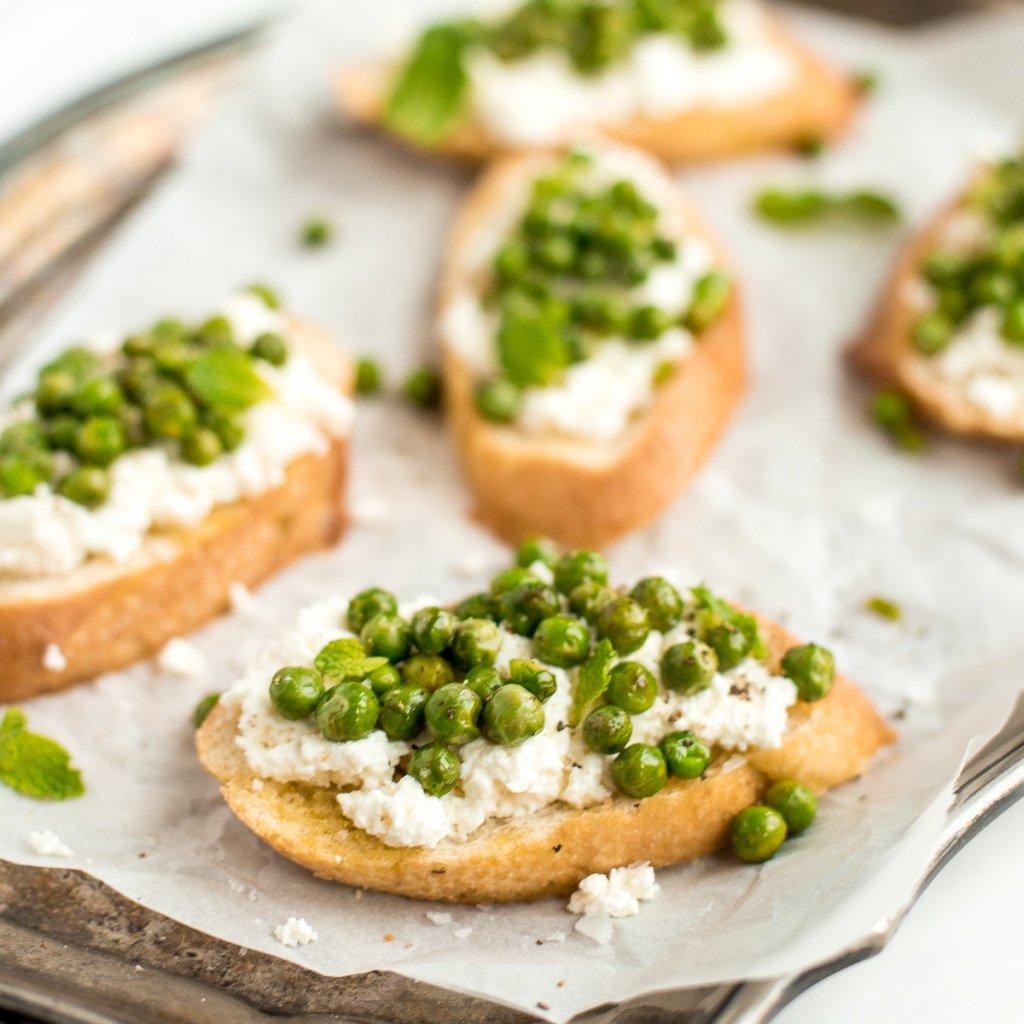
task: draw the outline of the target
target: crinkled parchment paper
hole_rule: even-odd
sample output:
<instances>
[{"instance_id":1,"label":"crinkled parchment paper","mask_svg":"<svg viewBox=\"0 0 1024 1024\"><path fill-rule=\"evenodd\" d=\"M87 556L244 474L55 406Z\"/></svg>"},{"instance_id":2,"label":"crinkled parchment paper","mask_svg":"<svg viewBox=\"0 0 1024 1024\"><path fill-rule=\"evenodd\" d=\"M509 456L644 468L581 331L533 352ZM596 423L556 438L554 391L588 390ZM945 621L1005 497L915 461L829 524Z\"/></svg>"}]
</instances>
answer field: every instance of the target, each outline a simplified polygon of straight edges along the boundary
<instances>
[{"instance_id":1,"label":"crinkled parchment paper","mask_svg":"<svg viewBox=\"0 0 1024 1024\"><path fill-rule=\"evenodd\" d=\"M591 1006L659 988L773 974L831 956L905 901L940 832L953 778L971 739L996 731L1024 679L1020 628L1024 571L1024 497L1012 482L1009 454L977 445L939 440L920 458L896 454L864 420L865 390L850 380L839 353L860 324L901 238L900 230L826 229L787 233L756 222L749 213L749 196L760 184L808 179L889 189L916 222L956 184L972 151L1008 127L995 111L929 71L926 47L910 58L906 41L836 21L800 18L809 35L837 57L882 71L882 86L850 138L815 165L777 156L683 174L735 255L749 319L752 378L749 396L706 469L656 526L617 545L609 554L618 578L667 569L684 582L702 580L835 649L841 666L901 719L902 742L866 778L823 799L817 826L760 869L721 858L659 872L663 893L602 947L575 933L561 900L508 908L452 908L451 924L431 924L425 905L321 882L272 853L231 817L193 755L190 714L201 693L226 687L251 654L310 600L380 582L410 597L427 590L445 598L479 587L509 554L468 519L468 499L440 424L386 400L363 403L354 454L353 529L337 550L301 562L262 588L252 607L213 623L193 638L209 660L202 678L174 678L150 663L26 705L32 725L70 746L89 786L85 799L47 807L0 790L0 856L23 863L55 864L29 850L28 833L50 827L76 852L66 865L85 869L142 904L224 939L293 960L330 976L379 968L484 995L562 1020ZM134 216L52 316L28 358L101 327L128 329L168 311L204 312L235 285L257 278L278 283L294 308L332 328L354 353L375 352L395 378L430 355L431 289L445 230L470 173L420 159L333 119L326 91L330 69L342 56L364 53L414 5L391 0L376 5L324 3L285 27L164 187ZM340 236L327 250L307 252L295 245L297 226L313 212L329 215ZM320 941L292 951L274 941L273 928L293 915L307 918ZM900 601L905 619L894 625L862 610L874 593Z\"/></svg>"}]
</instances>

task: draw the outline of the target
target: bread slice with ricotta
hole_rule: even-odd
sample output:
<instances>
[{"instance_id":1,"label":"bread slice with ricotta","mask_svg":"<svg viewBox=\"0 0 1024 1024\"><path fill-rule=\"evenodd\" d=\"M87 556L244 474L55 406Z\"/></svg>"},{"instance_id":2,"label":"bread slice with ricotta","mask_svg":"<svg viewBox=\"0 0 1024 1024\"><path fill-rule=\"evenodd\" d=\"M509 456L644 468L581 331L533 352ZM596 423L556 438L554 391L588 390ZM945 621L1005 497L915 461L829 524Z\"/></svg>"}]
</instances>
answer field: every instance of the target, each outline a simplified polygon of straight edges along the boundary
<instances>
[{"instance_id":1,"label":"bread slice with ricotta","mask_svg":"<svg viewBox=\"0 0 1024 1024\"><path fill-rule=\"evenodd\" d=\"M591 547L607 543L656 519L694 476L719 439L746 387L743 316L735 283L721 313L697 335L687 338L688 350L674 362L666 379L649 386L650 396L611 436L606 432L588 434L589 426L582 418L569 435L554 417L550 427L524 429L523 422L495 423L479 414L473 396L480 374L468 361L456 333L461 307L479 302L486 275L485 263L495 244L495 226L508 222L532 181L558 158L551 153L511 156L491 166L465 202L453 226L443 270L439 307L439 323L446 411L479 520L512 544L532 535L548 536L564 544ZM658 188L670 232L682 255L700 247L716 269L727 266L723 251L688 201L654 160L635 150L593 146L597 166L609 160L635 171ZM564 399L578 401L588 417L608 415L607 404L576 389ZM651 346L634 345L629 358L647 359ZM628 386L613 370L606 385L614 390Z\"/></svg>"},{"instance_id":2,"label":"bread slice with ricotta","mask_svg":"<svg viewBox=\"0 0 1024 1024\"><path fill-rule=\"evenodd\" d=\"M491 105L473 93L484 88L469 67L469 105L465 117L437 138L412 140L406 133L399 138L421 150L481 163L513 150L565 144L587 130L621 143L642 148L671 163L689 163L719 159L816 140L829 141L844 134L859 104L858 90L853 77L834 68L803 43L782 20L760 3L728 0L721 7L740 9L734 20L754 33L755 52L729 54L729 44L681 70L666 66L663 53L652 54L651 66L642 72L611 69L602 76L606 81L588 101L582 91L576 112L553 118L550 111L559 109L558 88L585 89L587 80L573 75L566 61L560 76L546 64L529 98L523 95L523 85L510 78ZM389 96L403 64L401 60L348 65L339 71L334 82L335 99L345 114L355 121L395 132L387 115ZM608 80L628 73L645 82L649 99L616 109L616 97L622 87ZM699 83L709 79L706 68L721 52L729 62L719 94L701 95ZM766 67L783 70L768 76L763 89L739 87ZM539 124L523 123L521 109L529 103L541 107ZM665 100L666 87L681 94L677 103ZM500 62L494 65L499 76L503 74ZM505 124L519 107L512 124ZM507 65L515 74L516 61Z\"/></svg>"},{"instance_id":3,"label":"bread slice with ricotta","mask_svg":"<svg viewBox=\"0 0 1024 1024\"><path fill-rule=\"evenodd\" d=\"M0 574L0 703L19 700L54 691L155 654L171 639L193 630L230 607L232 585L254 586L302 554L335 543L344 531L348 446L347 432L325 433L320 444L290 461L272 486L228 503L218 503L199 524L151 530L127 558L90 557L67 572L33 576ZM350 361L328 334L307 322L290 320L287 331L293 351L302 353L346 403L352 390L353 373Z\"/></svg>"}]
</instances>

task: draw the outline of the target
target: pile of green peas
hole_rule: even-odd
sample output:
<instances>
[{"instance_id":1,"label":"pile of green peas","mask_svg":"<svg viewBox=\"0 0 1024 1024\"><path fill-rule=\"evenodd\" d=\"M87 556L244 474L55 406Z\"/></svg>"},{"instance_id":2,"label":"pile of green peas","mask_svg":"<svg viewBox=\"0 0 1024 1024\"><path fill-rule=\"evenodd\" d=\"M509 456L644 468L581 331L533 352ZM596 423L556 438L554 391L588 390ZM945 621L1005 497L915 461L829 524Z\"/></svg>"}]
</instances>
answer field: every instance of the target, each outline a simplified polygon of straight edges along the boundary
<instances>
[{"instance_id":1,"label":"pile of green peas","mask_svg":"<svg viewBox=\"0 0 1024 1024\"><path fill-rule=\"evenodd\" d=\"M936 294L935 308L920 318L913 328L913 339L918 350L927 355L936 355L948 346L958 328L981 307L994 307L999 311L1001 335L1008 344L1024 346L1024 159L1012 158L991 167L976 180L968 195L968 207L984 215L991 227L990 237L980 248L968 253L941 248L933 250L922 263L920 272Z\"/></svg>"},{"instance_id":2,"label":"pile of green peas","mask_svg":"<svg viewBox=\"0 0 1024 1024\"><path fill-rule=\"evenodd\" d=\"M288 359L288 346L280 334L266 333L245 348L236 342L230 321L218 315L198 325L187 325L178 319L164 318L145 331L128 337L113 356L101 356L83 347L71 347L40 370L32 396L33 408L28 417L6 428L0 435L0 498L29 495L41 484L48 484L60 495L90 509L105 502L111 485L109 467L125 452L158 444L169 446L184 461L201 467L239 446L245 437L244 409L269 393L252 365L258 359L279 367ZM250 290L274 309L278 297L262 284Z\"/></svg>"},{"instance_id":3,"label":"pile of green peas","mask_svg":"<svg viewBox=\"0 0 1024 1024\"><path fill-rule=\"evenodd\" d=\"M547 666L568 669L604 664L601 685L579 721L584 742L594 752L612 757L612 779L620 792L634 798L653 796L670 778L695 779L704 774L712 757L711 748L690 730L671 731L657 745L632 743L632 717L650 709L658 698L659 682L643 664L626 657L642 648L653 630L664 633L692 615L694 637L668 648L661 657L661 683L668 689L690 696L710 686L717 670L727 670L758 651L757 622L698 586L689 605L671 583L656 575L639 580L628 592L608 586L608 564L600 553L584 550L562 552L548 541L533 538L518 546L516 564L495 574L487 591L470 595L450 608L425 606L406 619L399 615L395 595L374 586L359 593L348 604L344 623L355 636L331 641L318 654L313 665L280 668L270 683L270 700L283 717L293 720L314 717L322 736L334 742L359 740L380 729L390 740L411 742L427 731L433 739L413 752L405 769L430 795L443 796L458 784L462 768L455 749L480 737L503 746L517 746L545 728L544 703L558 690L556 676ZM821 699L833 684L834 666L830 652L813 644L788 650L781 665L804 700ZM531 638L534 658L512 659L505 674L494 667L507 632ZM607 665L598 657L601 644L623 660Z\"/></svg>"},{"instance_id":4,"label":"pile of green peas","mask_svg":"<svg viewBox=\"0 0 1024 1024\"><path fill-rule=\"evenodd\" d=\"M730 843L735 854L747 863L761 863L773 857L788 837L802 832L814 822L817 810L817 798L811 789L795 780L788 779L774 782L765 793L764 803L748 807L738 813L732 820L729 831Z\"/></svg>"},{"instance_id":5,"label":"pile of green peas","mask_svg":"<svg viewBox=\"0 0 1024 1024\"><path fill-rule=\"evenodd\" d=\"M485 303L498 314L496 341L501 375L478 383L474 397L479 414L495 422L511 422L520 412L523 388L556 384L567 367L586 359L603 339L620 335L639 345L656 340L669 329L682 324L696 334L705 329L723 310L732 288L727 274L713 270L697 281L690 309L681 317L650 304L636 305L630 291L645 280L656 265L675 260L677 244L660 233L657 207L642 196L632 181L620 180L598 190L587 186L586 173L594 158L580 150L568 153L552 170L534 180L530 203L514 231L493 257Z\"/></svg>"}]
</instances>

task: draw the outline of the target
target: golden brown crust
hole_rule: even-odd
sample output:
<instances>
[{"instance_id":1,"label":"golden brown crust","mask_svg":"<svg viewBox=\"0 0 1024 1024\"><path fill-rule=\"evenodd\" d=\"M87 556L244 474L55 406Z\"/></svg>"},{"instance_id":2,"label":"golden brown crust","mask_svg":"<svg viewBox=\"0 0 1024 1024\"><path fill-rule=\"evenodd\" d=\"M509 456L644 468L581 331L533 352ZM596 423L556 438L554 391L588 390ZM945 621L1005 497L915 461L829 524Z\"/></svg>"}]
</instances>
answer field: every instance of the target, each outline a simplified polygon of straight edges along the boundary
<instances>
[{"instance_id":1,"label":"golden brown crust","mask_svg":"<svg viewBox=\"0 0 1024 1024\"><path fill-rule=\"evenodd\" d=\"M302 554L337 542L345 526L343 503L347 470L347 439L335 439L325 453L302 456L289 465L283 484L260 495L218 508L194 529L164 532L149 539L141 556L127 566L96 567L95 563L43 587L9 584L0 588L0 703L51 692L152 655L170 639L193 630L229 607L232 582L254 586ZM346 390L351 389L351 367L332 340L307 325L301 326L303 344L326 374ZM58 645L68 665L56 672L43 667L44 651L49 643Z\"/></svg>"},{"instance_id":2,"label":"golden brown crust","mask_svg":"<svg viewBox=\"0 0 1024 1024\"><path fill-rule=\"evenodd\" d=\"M741 306L735 290L726 310L697 340L695 348L657 390L653 406L616 442L602 445L532 438L513 427L488 422L475 411L473 377L450 346L442 345L446 413L475 499L475 516L500 536L514 544L531 535L544 535L570 546L599 547L657 518L698 470L727 423L746 386ZM488 170L466 201L453 227L442 280L441 307L470 280L470 242L480 224L486 221L515 184L546 159L542 154L509 156ZM721 260L721 249L680 194L674 212L688 230L707 239Z\"/></svg>"},{"instance_id":3,"label":"golden brown crust","mask_svg":"<svg viewBox=\"0 0 1024 1024\"><path fill-rule=\"evenodd\" d=\"M896 738L856 686L840 676L827 698L813 705L798 705L792 715L792 731L780 749L743 756L719 754L702 780L671 780L657 796L638 801L618 795L584 811L554 806L530 817L486 824L464 842L443 842L433 849L390 847L352 825L340 810L330 789L267 781L253 790L254 776L236 742L237 712L228 705L217 707L197 734L197 748L204 767L220 782L223 796L239 819L280 853L326 879L417 898L467 903L523 901L570 893L584 876L643 859L658 867L694 859L726 846L730 819L741 809L757 801L774 779L796 777L820 791L861 775L875 751ZM775 662L794 641L781 628L762 623Z\"/></svg>"},{"instance_id":4,"label":"golden brown crust","mask_svg":"<svg viewBox=\"0 0 1024 1024\"><path fill-rule=\"evenodd\" d=\"M932 358L919 352L914 345L912 331L920 312L907 301L908 290L919 276L919 268L928 254L936 248L948 224L964 210L964 195L946 205L917 233L897 259L866 329L850 348L849 357L855 367L880 385L897 389L906 395L918 411L931 422L953 433L1012 442L1024 441L1024 418L1006 419L996 417L966 399L960 387L936 374Z\"/></svg>"},{"instance_id":5,"label":"golden brown crust","mask_svg":"<svg viewBox=\"0 0 1024 1024\"><path fill-rule=\"evenodd\" d=\"M607 138L644 149L672 163L689 163L719 159L761 150L788 146L807 139L833 140L845 133L858 106L859 94L853 77L835 70L797 39L780 20L773 17L769 28L774 45L793 62L796 71L789 85L759 101L731 107L699 107L665 118L639 118L626 124L588 125L585 130L601 132ZM355 121L380 127L382 105L388 77L384 66L347 66L337 74L334 85L337 104ZM491 136L479 125L467 124L456 129L435 146L423 151L475 162L484 162L516 148Z\"/></svg>"}]
</instances>

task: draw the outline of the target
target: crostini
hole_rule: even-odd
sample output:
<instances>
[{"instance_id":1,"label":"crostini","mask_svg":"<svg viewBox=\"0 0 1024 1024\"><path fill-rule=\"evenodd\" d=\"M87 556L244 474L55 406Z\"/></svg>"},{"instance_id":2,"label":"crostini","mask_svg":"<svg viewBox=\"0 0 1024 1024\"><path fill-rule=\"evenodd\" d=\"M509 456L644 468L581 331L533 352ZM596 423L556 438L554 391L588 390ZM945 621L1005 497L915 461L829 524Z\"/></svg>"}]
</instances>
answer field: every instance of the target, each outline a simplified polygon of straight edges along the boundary
<instances>
[{"instance_id":1,"label":"crostini","mask_svg":"<svg viewBox=\"0 0 1024 1024\"><path fill-rule=\"evenodd\" d=\"M1013 442L1024 441L1024 294L1021 284L1024 267L1024 159L1011 157L982 165L961 195L944 207L908 246L895 267L869 327L850 352L855 364L878 382L901 391L924 417L951 432Z\"/></svg>"},{"instance_id":2,"label":"crostini","mask_svg":"<svg viewBox=\"0 0 1024 1024\"><path fill-rule=\"evenodd\" d=\"M698 161L837 136L846 129L858 102L853 78L835 70L801 44L758 0L526 0L500 16L455 20L430 26L396 59L341 69L335 89L341 106L354 120L382 127L421 149L482 161L507 151L564 145L583 131L596 131L619 142L643 148L671 162Z\"/></svg>"},{"instance_id":3,"label":"crostini","mask_svg":"<svg viewBox=\"0 0 1024 1024\"><path fill-rule=\"evenodd\" d=\"M662 577L647 577L630 589L608 586L607 562L594 551L557 552L530 541L517 552L517 565L494 576L489 589L448 608L421 604L399 609L394 595L378 588L308 607L290 633L263 653L221 699L197 733L198 754L238 818L276 850L324 878L416 898L457 902L524 901L571 892L585 876L642 860L659 867L700 857L729 843L748 859L764 859L774 850L738 848L735 821L770 793L777 779L810 795L857 777L893 735L857 686L835 673L831 654L719 599L703 586L682 593ZM774 821L780 843L786 828Z\"/></svg>"},{"instance_id":4,"label":"crostini","mask_svg":"<svg viewBox=\"0 0 1024 1024\"><path fill-rule=\"evenodd\" d=\"M347 447L353 416L350 363L326 334L277 310L274 293L262 288L231 297L218 315L195 327L170 318L124 340L105 335L64 352L40 371L34 390L0 415L0 703L51 691L154 654L171 638L190 631L228 607L231 584L254 585L302 553L335 542L343 529Z\"/></svg>"},{"instance_id":5,"label":"crostini","mask_svg":"<svg viewBox=\"0 0 1024 1024\"><path fill-rule=\"evenodd\" d=\"M447 415L474 498L477 518L512 544L536 534L577 546L599 546L658 517L697 470L727 422L746 384L742 313L720 249L660 164L637 150L593 145L564 154L536 153L505 158L490 169L467 200L453 227L442 275L438 318Z\"/></svg>"}]
</instances>

